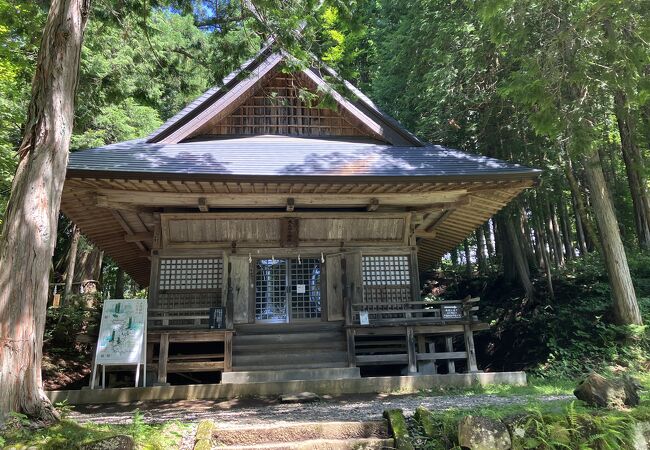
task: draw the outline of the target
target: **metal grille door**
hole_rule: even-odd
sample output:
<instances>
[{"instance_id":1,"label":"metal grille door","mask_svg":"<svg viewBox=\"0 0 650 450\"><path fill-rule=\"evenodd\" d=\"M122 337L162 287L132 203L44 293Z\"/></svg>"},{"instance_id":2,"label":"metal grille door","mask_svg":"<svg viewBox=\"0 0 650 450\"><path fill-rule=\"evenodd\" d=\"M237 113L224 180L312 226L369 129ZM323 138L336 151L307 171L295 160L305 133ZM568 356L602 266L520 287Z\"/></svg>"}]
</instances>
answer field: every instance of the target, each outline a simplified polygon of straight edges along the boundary
<instances>
[{"instance_id":1,"label":"metal grille door","mask_svg":"<svg viewBox=\"0 0 650 450\"><path fill-rule=\"evenodd\" d=\"M279 322L287 322L288 317L287 298L287 260L266 259L264 260L258 260L256 266L256 304L255 309L256 321Z\"/></svg>"},{"instance_id":2,"label":"metal grille door","mask_svg":"<svg viewBox=\"0 0 650 450\"><path fill-rule=\"evenodd\" d=\"M321 275L321 263L319 259L315 258L307 259L290 259L291 305L291 320L317 319L321 317L321 289L320 285Z\"/></svg>"},{"instance_id":3,"label":"metal grille door","mask_svg":"<svg viewBox=\"0 0 650 450\"><path fill-rule=\"evenodd\" d=\"M255 314L257 322L283 323L292 320L300 320L319 319L321 315L321 261L316 258L308 258L304 259L268 259L258 260L256 264L255 293Z\"/></svg>"}]
</instances>

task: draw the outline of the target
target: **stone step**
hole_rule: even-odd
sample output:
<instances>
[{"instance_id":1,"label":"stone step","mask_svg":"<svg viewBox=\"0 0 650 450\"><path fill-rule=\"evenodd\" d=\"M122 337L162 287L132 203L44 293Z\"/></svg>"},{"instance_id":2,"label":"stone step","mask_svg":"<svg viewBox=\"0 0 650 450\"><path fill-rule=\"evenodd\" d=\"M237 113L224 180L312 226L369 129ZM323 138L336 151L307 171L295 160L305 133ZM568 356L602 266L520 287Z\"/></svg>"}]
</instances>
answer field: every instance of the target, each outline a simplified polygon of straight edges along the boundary
<instances>
[{"instance_id":1,"label":"stone step","mask_svg":"<svg viewBox=\"0 0 650 450\"><path fill-rule=\"evenodd\" d=\"M270 363L270 364L237 365L233 366L233 371L271 371L292 370L296 368L296 363L278 365ZM338 368L348 367L347 361L338 361L336 362L314 362L300 363L300 369Z\"/></svg>"},{"instance_id":2,"label":"stone step","mask_svg":"<svg viewBox=\"0 0 650 450\"><path fill-rule=\"evenodd\" d=\"M224 372L221 379L221 384L236 384L266 382L273 382L299 380L317 380L340 379L360 378L360 372L359 368L339 367L329 367L306 369L266 370L240 371Z\"/></svg>"},{"instance_id":3,"label":"stone step","mask_svg":"<svg viewBox=\"0 0 650 450\"><path fill-rule=\"evenodd\" d=\"M356 440L375 439L384 440L390 437L385 421L370 421L366 422L315 422L282 424L216 429L212 435L218 445L245 447L263 445L267 446L257 448L329 448L327 447L303 447L309 443L313 445L316 441L339 442L343 444L350 440ZM279 447L270 447L277 444ZM338 448L350 448L348 447L334 447Z\"/></svg>"},{"instance_id":4,"label":"stone step","mask_svg":"<svg viewBox=\"0 0 650 450\"><path fill-rule=\"evenodd\" d=\"M265 449L272 450L384 450L395 449L394 439L390 438L383 439L375 438L361 438L357 439L347 439L343 440L327 439L320 439L308 440L297 442L269 443L242 446L240 445L236 446L216 447L232 450L261 450Z\"/></svg>"}]
</instances>

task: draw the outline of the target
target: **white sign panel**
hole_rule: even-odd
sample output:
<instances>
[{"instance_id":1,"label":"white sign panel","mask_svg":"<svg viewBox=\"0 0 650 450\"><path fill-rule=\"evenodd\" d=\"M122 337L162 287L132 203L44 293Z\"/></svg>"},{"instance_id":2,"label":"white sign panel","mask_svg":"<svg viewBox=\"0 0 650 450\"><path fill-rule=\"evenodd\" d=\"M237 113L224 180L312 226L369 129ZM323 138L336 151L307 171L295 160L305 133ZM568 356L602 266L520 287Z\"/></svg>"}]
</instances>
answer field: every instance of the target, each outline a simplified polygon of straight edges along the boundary
<instances>
[{"instance_id":1,"label":"white sign panel","mask_svg":"<svg viewBox=\"0 0 650 450\"><path fill-rule=\"evenodd\" d=\"M369 315L368 311L361 311L359 312L360 320L360 325L369 325Z\"/></svg>"},{"instance_id":2,"label":"white sign panel","mask_svg":"<svg viewBox=\"0 0 650 450\"><path fill-rule=\"evenodd\" d=\"M306 285L304 284L297 284L296 287L296 293L299 294L305 294L306 292Z\"/></svg>"},{"instance_id":3,"label":"white sign panel","mask_svg":"<svg viewBox=\"0 0 650 450\"><path fill-rule=\"evenodd\" d=\"M95 363L100 365L117 364L140 364L144 362L144 353L147 313L147 299L110 299L104 301L97 347Z\"/></svg>"}]
</instances>

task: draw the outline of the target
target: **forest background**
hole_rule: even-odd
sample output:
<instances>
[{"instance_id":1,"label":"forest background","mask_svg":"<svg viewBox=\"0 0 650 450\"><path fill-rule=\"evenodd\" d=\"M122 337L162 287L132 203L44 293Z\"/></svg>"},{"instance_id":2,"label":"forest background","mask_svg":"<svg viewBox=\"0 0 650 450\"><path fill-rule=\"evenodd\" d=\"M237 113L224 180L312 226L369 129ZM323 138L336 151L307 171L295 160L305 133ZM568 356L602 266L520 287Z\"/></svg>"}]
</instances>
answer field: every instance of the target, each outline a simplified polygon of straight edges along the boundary
<instances>
[{"instance_id":1,"label":"forest background","mask_svg":"<svg viewBox=\"0 0 650 450\"><path fill-rule=\"evenodd\" d=\"M525 369L546 376L573 376L591 370L645 369L648 363L648 334L640 320L621 320L610 280L625 268L606 267L611 230L602 227L607 218L599 217L601 194L614 202L614 228L620 236L633 285L623 286L627 300L632 297L646 323L650 318L650 203L647 164L650 140L650 1L482 0L403 0L256 2L255 14L238 1L125 2L94 2L83 46L71 151L145 136L257 51L270 35L304 61L312 52L371 97L378 104L424 140L543 169L542 180L445 257L440 267L429 268L425 293L428 297L481 295L483 315L492 321L492 330L477 339L482 368L493 370ZM49 2L0 0L0 217L4 215L25 124L31 83ZM126 274L61 216L50 278L59 291L74 291L82 280L99 280L103 297L146 295ZM80 345L73 337L87 325L89 312L74 301L64 301L64 308L49 309L45 345L51 369Z\"/></svg>"}]
</instances>

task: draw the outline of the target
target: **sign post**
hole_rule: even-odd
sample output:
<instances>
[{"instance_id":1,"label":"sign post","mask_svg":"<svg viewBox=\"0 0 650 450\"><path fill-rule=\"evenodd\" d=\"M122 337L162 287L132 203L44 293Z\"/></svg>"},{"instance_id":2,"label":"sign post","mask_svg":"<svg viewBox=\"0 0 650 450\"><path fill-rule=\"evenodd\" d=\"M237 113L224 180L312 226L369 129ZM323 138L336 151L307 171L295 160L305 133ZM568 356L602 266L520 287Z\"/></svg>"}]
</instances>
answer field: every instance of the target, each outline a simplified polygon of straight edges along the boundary
<instances>
[{"instance_id":1,"label":"sign post","mask_svg":"<svg viewBox=\"0 0 650 450\"><path fill-rule=\"evenodd\" d=\"M99 334L96 350L91 380L91 389L95 389L95 384L98 366L102 365L102 387L105 387L105 367L109 365L136 365L135 386L139 385L140 366L143 365L143 388L146 383L146 346L147 324L147 299L109 299L104 301Z\"/></svg>"}]
</instances>

